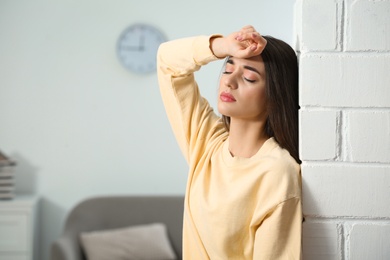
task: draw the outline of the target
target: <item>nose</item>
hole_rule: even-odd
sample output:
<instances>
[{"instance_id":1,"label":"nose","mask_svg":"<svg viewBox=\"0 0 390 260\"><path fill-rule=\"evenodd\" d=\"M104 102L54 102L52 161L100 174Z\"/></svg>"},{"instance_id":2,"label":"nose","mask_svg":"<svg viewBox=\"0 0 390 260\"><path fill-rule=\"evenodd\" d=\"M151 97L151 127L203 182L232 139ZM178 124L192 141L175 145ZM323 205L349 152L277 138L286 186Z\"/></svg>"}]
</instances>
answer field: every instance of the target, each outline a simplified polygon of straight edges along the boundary
<instances>
[{"instance_id":1,"label":"nose","mask_svg":"<svg viewBox=\"0 0 390 260\"><path fill-rule=\"evenodd\" d=\"M233 73L225 75L224 82L224 84L228 87L232 89L236 89L238 88L237 79L235 74L233 71Z\"/></svg>"}]
</instances>

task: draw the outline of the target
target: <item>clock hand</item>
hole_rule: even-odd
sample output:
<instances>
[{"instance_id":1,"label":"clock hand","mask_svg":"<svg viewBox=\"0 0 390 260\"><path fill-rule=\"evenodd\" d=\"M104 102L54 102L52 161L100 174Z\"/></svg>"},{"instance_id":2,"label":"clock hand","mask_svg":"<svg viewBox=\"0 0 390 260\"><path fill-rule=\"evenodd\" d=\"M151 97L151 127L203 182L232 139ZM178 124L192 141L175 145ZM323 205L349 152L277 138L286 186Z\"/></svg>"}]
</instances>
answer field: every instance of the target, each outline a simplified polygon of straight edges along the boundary
<instances>
[{"instance_id":1,"label":"clock hand","mask_svg":"<svg viewBox=\"0 0 390 260\"><path fill-rule=\"evenodd\" d=\"M144 51L144 36L142 33L140 37L139 51Z\"/></svg>"},{"instance_id":2,"label":"clock hand","mask_svg":"<svg viewBox=\"0 0 390 260\"><path fill-rule=\"evenodd\" d=\"M141 48L139 46L135 47L136 46L127 46L122 48L125 50L130 51L137 51Z\"/></svg>"}]
</instances>

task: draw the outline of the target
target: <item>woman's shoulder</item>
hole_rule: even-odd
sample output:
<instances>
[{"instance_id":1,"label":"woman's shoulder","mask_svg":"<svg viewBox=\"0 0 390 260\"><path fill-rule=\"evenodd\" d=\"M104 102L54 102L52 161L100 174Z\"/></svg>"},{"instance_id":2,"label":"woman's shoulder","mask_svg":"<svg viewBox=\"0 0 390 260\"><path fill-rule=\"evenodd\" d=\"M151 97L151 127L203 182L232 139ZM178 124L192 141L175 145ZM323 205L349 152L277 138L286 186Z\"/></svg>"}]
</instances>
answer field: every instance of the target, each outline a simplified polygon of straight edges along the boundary
<instances>
[{"instance_id":1,"label":"woman's shoulder","mask_svg":"<svg viewBox=\"0 0 390 260\"><path fill-rule=\"evenodd\" d=\"M267 147L264 149L263 157L265 157L269 162L271 164L275 167L288 168L292 167L296 170L300 171L300 166L287 150L281 147L273 137L272 137L267 140L265 144L263 144Z\"/></svg>"},{"instance_id":2,"label":"woman's shoulder","mask_svg":"<svg viewBox=\"0 0 390 260\"><path fill-rule=\"evenodd\" d=\"M263 157L263 162L267 167L266 176L267 174L267 179L271 179L278 186L282 185L289 186L291 185L296 186L300 186L301 174L301 170L300 166L290 154L287 150L283 148L278 144L274 138L270 138L266 144L269 147Z\"/></svg>"}]
</instances>

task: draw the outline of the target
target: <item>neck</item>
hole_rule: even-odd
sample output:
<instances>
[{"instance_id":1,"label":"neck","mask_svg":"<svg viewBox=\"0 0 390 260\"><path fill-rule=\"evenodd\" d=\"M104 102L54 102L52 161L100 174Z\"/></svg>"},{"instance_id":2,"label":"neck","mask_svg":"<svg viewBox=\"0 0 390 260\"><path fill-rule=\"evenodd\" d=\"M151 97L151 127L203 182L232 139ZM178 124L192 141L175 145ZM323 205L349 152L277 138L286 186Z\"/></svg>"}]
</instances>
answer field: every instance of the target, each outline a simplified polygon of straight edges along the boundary
<instances>
[{"instance_id":1,"label":"neck","mask_svg":"<svg viewBox=\"0 0 390 260\"><path fill-rule=\"evenodd\" d=\"M238 157L249 158L256 154L265 142L269 137L265 133L265 121L248 121L236 120L231 118L229 134L229 150L232 155Z\"/></svg>"}]
</instances>

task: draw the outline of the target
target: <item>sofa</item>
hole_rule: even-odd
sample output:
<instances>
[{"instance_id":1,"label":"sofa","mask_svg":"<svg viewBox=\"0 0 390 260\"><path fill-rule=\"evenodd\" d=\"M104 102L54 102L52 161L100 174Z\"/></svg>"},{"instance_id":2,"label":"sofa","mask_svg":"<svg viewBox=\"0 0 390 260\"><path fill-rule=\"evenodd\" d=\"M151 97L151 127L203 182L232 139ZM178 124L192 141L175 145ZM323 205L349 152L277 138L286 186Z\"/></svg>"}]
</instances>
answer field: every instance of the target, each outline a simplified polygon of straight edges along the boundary
<instances>
[{"instance_id":1,"label":"sofa","mask_svg":"<svg viewBox=\"0 0 390 260\"><path fill-rule=\"evenodd\" d=\"M143 247L146 253L153 253L155 244L169 244L177 259L182 259L182 233L184 196L100 196L86 199L75 206L69 213L66 219L62 233L58 239L52 244L50 254L52 260L83 260L96 258L91 256L89 250L93 252L94 249L87 248L87 242L92 246L97 246L99 251L98 255L102 254L102 250L111 251L118 253L121 249L115 249L117 245L111 244L106 250L102 241L106 241L106 244L113 243L115 239L110 239L115 236L122 239L127 236L132 239L125 243L127 245L134 243L132 250L136 250ZM164 234L159 231L159 235L155 229L164 230L168 241L163 241ZM145 236L140 230L147 230L149 237ZM145 245L140 245L141 241L147 241ZM133 259L142 259L143 257L138 256ZM154 242L152 240L161 239Z\"/></svg>"}]
</instances>

